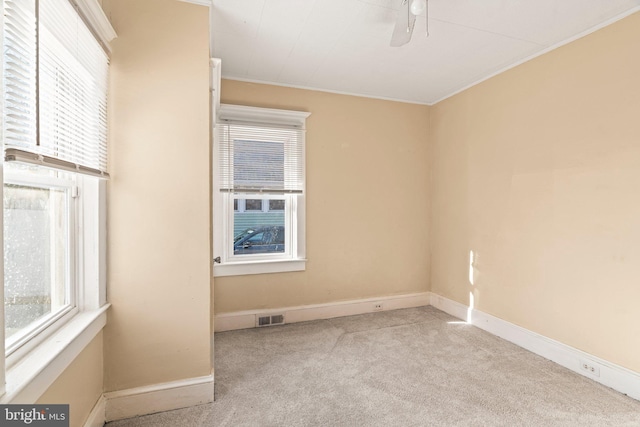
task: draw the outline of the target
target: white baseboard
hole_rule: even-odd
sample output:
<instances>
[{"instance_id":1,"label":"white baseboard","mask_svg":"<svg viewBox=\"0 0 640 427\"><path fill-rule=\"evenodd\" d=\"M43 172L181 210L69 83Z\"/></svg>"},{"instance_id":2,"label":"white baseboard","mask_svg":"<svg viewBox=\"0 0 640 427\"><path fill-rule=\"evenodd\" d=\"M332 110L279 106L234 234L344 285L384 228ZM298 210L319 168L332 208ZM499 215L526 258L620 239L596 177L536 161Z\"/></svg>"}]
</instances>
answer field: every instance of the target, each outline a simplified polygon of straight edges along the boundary
<instances>
[{"instance_id":1,"label":"white baseboard","mask_svg":"<svg viewBox=\"0 0 640 427\"><path fill-rule=\"evenodd\" d=\"M610 362L506 321L438 295L431 294L431 305L451 315L464 320L473 325L502 338L584 376L640 401L640 374ZM595 368L595 373L588 372L581 367L585 363Z\"/></svg>"},{"instance_id":2,"label":"white baseboard","mask_svg":"<svg viewBox=\"0 0 640 427\"><path fill-rule=\"evenodd\" d=\"M469 307L465 305L433 293L431 293L430 300L430 305L453 316L466 321L469 322Z\"/></svg>"},{"instance_id":3,"label":"white baseboard","mask_svg":"<svg viewBox=\"0 0 640 427\"><path fill-rule=\"evenodd\" d=\"M106 405L105 416L106 422L111 421L193 406L201 404L213 402L214 398L214 379L212 375L200 377L112 392L105 393Z\"/></svg>"},{"instance_id":4,"label":"white baseboard","mask_svg":"<svg viewBox=\"0 0 640 427\"><path fill-rule=\"evenodd\" d=\"M215 332L252 328L256 326L256 316L279 314L284 314L285 323L292 323L361 314L377 311L383 311L430 305L430 292L417 293L371 298L302 306L286 307L275 309L246 311L220 314L214 317ZM375 304L382 304L382 309L375 310Z\"/></svg>"},{"instance_id":5,"label":"white baseboard","mask_svg":"<svg viewBox=\"0 0 640 427\"><path fill-rule=\"evenodd\" d=\"M439 309L582 375L640 401L640 374L531 331L444 297L429 292L339 302L334 303L251 311L215 315L215 331L222 331L255 327L256 315L271 314L284 314L286 323L291 323L375 312L375 304L382 304L382 311L430 305ZM201 377L107 393L98 401L84 425L86 427L100 427L106 422L213 402L214 394L214 378L210 375ZM584 362L596 368L597 376L582 369Z\"/></svg>"},{"instance_id":6,"label":"white baseboard","mask_svg":"<svg viewBox=\"0 0 640 427\"><path fill-rule=\"evenodd\" d=\"M93 408L87 419L84 424L84 427L103 427L106 419L105 415L106 411L106 400L103 394L99 399Z\"/></svg>"}]
</instances>

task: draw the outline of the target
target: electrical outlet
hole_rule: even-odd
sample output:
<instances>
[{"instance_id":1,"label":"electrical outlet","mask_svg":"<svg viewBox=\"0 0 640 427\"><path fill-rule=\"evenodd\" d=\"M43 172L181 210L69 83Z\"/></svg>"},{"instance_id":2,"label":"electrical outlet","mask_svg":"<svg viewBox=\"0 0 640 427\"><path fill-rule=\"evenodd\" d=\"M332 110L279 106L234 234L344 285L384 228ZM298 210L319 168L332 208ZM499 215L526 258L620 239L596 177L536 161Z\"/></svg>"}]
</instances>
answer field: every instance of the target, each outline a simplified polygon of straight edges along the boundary
<instances>
[{"instance_id":1,"label":"electrical outlet","mask_svg":"<svg viewBox=\"0 0 640 427\"><path fill-rule=\"evenodd\" d=\"M580 366L581 370L585 371L591 375L594 376L599 377L600 375L600 367L594 363L582 360L580 362Z\"/></svg>"},{"instance_id":2,"label":"electrical outlet","mask_svg":"<svg viewBox=\"0 0 640 427\"><path fill-rule=\"evenodd\" d=\"M383 306L382 303L374 303L373 310L374 311L381 311L383 310Z\"/></svg>"}]
</instances>

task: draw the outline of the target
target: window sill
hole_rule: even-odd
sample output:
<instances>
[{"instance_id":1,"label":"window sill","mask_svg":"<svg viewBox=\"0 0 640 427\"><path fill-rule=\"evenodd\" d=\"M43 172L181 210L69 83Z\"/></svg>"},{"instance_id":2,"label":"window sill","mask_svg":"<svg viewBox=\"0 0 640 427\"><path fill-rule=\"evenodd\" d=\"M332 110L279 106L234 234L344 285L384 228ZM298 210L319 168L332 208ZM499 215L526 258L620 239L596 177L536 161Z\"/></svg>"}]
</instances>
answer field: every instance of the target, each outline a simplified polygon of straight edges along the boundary
<instances>
[{"instance_id":1,"label":"window sill","mask_svg":"<svg viewBox=\"0 0 640 427\"><path fill-rule=\"evenodd\" d=\"M0 397L0 403L32 403L36 401L102 329L106 324L106 312L110 305L109 303L98 309L80 313L7 370L6 375L6 393Z\"/></svg>"},{"instance_id":2,"label":"window sill","mask_svg":"<svg viewBox=\"0 0 640 427\"><path fill-rule=\"evenodd\" d=\"M304 271L306 267L306 259L301 259L297 260L260 261L248 262L243 262L220 264L216 264L214 267L214 277L261 274Z\"/></svg>"}]
</instances>

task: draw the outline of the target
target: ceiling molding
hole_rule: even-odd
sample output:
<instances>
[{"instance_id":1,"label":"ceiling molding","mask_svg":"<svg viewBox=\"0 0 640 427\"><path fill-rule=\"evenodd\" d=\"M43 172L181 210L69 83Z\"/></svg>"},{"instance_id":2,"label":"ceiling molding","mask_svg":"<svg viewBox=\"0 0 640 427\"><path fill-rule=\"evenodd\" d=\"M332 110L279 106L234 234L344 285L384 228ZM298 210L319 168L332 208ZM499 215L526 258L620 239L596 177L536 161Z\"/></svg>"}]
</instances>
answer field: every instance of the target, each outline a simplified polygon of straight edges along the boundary
<instances>
[{"instance_id":1,"label":"ceiling molding","mask_svg":"<svg viewBox=\"0 0 640 427\"><path fill-rule=\"evenodd\" d=\"M288 84L276 82L251 79L222 75L222 79L227 80L268 85L284 87L288 88L315 91L347 96L352 96L394 102L398 102L410 104L432 106L429 103L410 100L372 95L360 93L334 90L327 89L310 86Z\"/></svg>"},{"instance_id":2,"label":"ceiling molding","mask_svg":"<svg viewBox=\"0 0 640 427\"><path fill-rule=\"evenodd\" d=\"M468 89L507 71L543 55L591 34L633 14L640 11L640 5L639 5L591 28L548 47L508 66L500 69L453 92L435 101L431 105L435 105Z\"/></svg>"},{"instance_id":3,"label":"ceiling molding","mask_svg":"<svg viewBox=\"0 0 640 427\"><path fill-rule=\"evenodd\" d=\"M187 3L190 3L198 5L210 7L213 6L213 0L177 0L179 1Z\"/></svg>"},{"instance_id":4,"label":"ceiling molding","mask_svg":"<svg viewBox=\"0 0 640 427\"><path fill-rule=\"evenodd\" d=\"M468 89L507 71L520 65L593 33L633 14L640 11L640 5L573 36L559 42L523 59L498 70L490 74L460 88L432 102L422 102L397 98L378 96L361 93L333 90L328 89L302 85L295 85L278 82L268 81L231 76L222 75L222 79L250 83L262 84L297 89L316 91L348 96L352 96L396 102L420 105L433 106ZM182 1L190 1L188 0L179 0Z\"/></svg>"},{"instance_id":5,"label":"ceiling molding","mask_svg":"<svg viewBox=\"0 0 640 427\"><path fill-rule=\"evenodd\" d=\"M566 0L560 8L554 0L524 0L517 2L487 0L478 3L465 0L440 0L433 3L433 14L430 18L431 37L414 37L411 42L399 48L389 48L389 36L398 11L378 6L395 0L346 0L285 2L264 0L213 0L215 8L211 8L211 56L223 59L222 77L227 79L422 105L433 105L503 72L589 34L632 14L638 14L640 0ZM416 34L425 35L426 19L416 20Z\"/></svg>"}]
</instances>

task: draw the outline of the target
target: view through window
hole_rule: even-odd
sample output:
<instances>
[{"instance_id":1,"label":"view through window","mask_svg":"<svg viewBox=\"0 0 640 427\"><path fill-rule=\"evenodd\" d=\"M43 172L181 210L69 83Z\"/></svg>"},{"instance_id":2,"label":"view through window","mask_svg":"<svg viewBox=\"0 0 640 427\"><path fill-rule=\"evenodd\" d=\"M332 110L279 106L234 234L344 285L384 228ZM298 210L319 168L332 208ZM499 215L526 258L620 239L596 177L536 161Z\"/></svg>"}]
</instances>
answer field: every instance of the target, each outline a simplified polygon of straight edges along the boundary
<instances>
[{"instance_id":1,"label":"view through window","mask_svg":"<svg viewBox=\"0 0 640 427\"><path fill-rule=\"evenodd\" d=\"M305 120L310 113L239 106L222 105L220 109L220 121L216 127L215 141L216 165L214 203L216 211L222 214L215 216L214 250L220 254L220 263L215 274L233 263L245 265L252 262L287 261L299 261L304 264L304 202L305 198L304 157ZM305 268L303 264L296 268Z\"/></svg>"},{"instance_id":2,"label":"view through window","mask_svg":"<svg viewBox=\"0 0 640 427\"><path fill-rule=\"evenodd\" d=\"M71 291L72 287L71 266L72 250L70 242L71 198L71 181L56 179L55 185L49 177L35 174L29 175L31 183L26 184L14 179L11 171L6 171L3 195L4 205L5 332L8 346L39 325L45 323L73 305Z\"/></svg>"},{"instance_id":3,"label":"view through window","mask_svg":"<svg viewBox=\"0 0 640 427\"><path fill-rule=\"evenodd\" d=\"M98 182L107 176L107 99L109 56L72 3L66 0L3 0L2 28L2 95L3 179L4 319L1 325L5 332L4 355L22 357L77 313L102 302L95 291L101 284L96 274L98 251L94 250L100 231L97 226L103 188Z\"/></svg>"}]
</instances>

